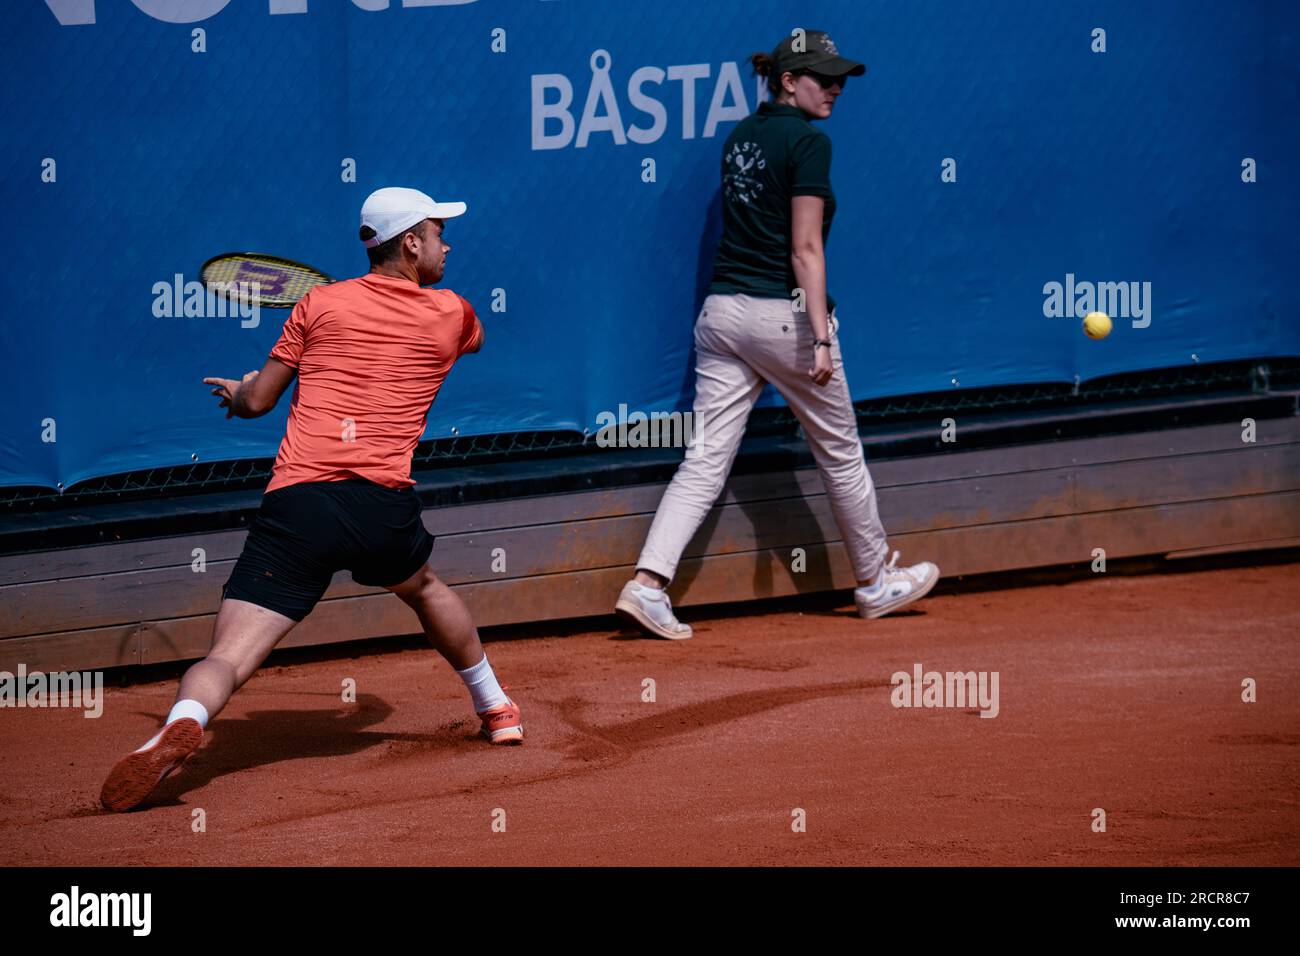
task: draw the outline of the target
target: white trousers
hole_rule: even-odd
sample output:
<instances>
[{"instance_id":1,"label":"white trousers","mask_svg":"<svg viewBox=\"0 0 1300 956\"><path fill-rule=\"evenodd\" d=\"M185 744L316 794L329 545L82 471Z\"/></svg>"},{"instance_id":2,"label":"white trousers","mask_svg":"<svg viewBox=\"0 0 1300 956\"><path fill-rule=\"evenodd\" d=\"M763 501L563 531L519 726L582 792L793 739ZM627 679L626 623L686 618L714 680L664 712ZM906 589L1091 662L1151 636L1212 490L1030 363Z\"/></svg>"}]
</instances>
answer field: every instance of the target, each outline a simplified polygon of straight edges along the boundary
<instances>
[{"instance_id":1,"label":"white trousers","mask_svg":"<svg viewBox=\"0 0 1300 956\"><path fill-rule=\"evenodd\" d=\"M874 488L865 460L842 363L835 315L831 316L833 376L825 386L817 386L807 374L813 363L813 331L807 314L794 311L791 300L715 294L706 298L694 329L697 356L693 435L685 457L661 500L637 566L671 580L685 548L722 491L743 436L747 419L765 383L770 383L782 394L804 430L858 581L875 577L887 555L886 535L879 518Z\"/></svg>"}]
</instances>

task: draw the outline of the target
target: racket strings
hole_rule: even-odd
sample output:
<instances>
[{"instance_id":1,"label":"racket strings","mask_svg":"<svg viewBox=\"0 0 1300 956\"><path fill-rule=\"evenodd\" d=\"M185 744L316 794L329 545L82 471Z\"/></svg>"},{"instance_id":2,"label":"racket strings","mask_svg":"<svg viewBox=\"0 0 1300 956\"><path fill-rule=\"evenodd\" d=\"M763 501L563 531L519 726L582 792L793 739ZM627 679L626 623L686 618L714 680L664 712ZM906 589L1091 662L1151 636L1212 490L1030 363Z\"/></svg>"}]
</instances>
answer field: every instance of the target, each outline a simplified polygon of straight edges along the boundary
<instances>
[{"instance_id":1,"label":"racket strings","mask_svg":"<svg viewBox=\"0 0 1300 956\"><path fill-rule=\"evenodd\" d=\"M231 297L256 302L264 306L286 306L295 304L314 287L333 280L311 267L274 257L244 254L216 258L205 264L201 275L203 283L215 292Z\"/></svg>"}]
</instances>

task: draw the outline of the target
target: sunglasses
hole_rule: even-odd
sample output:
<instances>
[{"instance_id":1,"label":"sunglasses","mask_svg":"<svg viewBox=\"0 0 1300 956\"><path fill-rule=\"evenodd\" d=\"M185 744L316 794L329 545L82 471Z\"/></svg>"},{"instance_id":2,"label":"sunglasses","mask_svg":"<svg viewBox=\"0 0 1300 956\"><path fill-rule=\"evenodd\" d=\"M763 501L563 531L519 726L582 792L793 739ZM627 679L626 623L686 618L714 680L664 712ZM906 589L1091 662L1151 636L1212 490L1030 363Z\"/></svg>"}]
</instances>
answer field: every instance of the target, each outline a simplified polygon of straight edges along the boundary
<instances>
[{"instance_id":1,"label":"sunglasses","mask_svg":"<svg viewBox=\"0 0 1300 956\"><path fill-rule=\"evenodd\" d=\"M803 74L813 78L823 90L829 89L833 86L837 84L843 88L846 84L848 79L848 75L828 75L815 72L807 69Z\"/></svg>"}]
</instances>

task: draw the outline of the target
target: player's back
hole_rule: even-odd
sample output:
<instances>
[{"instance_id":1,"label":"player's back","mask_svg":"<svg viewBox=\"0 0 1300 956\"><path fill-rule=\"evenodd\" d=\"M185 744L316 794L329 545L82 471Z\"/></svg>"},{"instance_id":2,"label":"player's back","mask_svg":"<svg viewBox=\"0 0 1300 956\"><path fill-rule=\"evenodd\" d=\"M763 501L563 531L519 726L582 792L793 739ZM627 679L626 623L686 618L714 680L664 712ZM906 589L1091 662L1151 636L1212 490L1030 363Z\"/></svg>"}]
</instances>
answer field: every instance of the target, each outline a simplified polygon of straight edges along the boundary
<instances>
[{"instance_id":1,"label":"player's back","mask_svg":"<svg viewBox=\"0 0 1300 956\"><path fill-rule=\"evenodd\" d=\"M473 311L463 299L450 290L424 289L408 279L371 273L362 277L316 288L296 306L271 357L297 369L298 381L269 491L292 483L362 477L393 488L410 484L410 456L425 427L429 407L457 357L475 346L480 332Z\"/></svg>"}]
</instances>

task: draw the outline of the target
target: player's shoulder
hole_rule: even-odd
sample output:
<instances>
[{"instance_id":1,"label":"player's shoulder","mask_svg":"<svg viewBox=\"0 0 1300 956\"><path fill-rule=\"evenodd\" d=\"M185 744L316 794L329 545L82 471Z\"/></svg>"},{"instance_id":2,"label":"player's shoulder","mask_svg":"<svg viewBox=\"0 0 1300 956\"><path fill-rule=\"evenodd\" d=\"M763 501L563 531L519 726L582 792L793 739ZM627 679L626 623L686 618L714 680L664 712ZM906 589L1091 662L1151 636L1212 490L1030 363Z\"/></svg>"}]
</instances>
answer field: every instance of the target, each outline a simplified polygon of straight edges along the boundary
<instances>
[{"instance_id":1,"label":"player's shoulder","mask_svg":"<svg viewBox=\"0 0 1300 956\"><path fill-rule=\"evenodd\" d=\"M318 285L309 290L301 301L309 308L325 307L364 293L364 287L361 283L362 276L350 279L338 280Z\"/></svg>"},{"instance_id":2,"label":"player's shoulder","mask_svg":"<svg viewBox=\"0 0 1300 956\"><path fill-rule=\"evenodd\" d=\"M308 295L316 297L309 307L314 310L338 308L357 303L362 300L382 302L394 307L402 308L398 303L405 302L407 307L430 308L442 313L460 314L465 300L451 289L420 286L411 281L391 276L368 273L361 276L315 287Z\"/></svg>"},{"instance_id":3,"label":"player's shoulder","mask_svg":"<svg viewBox=\"0 0 1300 956\"><path fill-rule=\"evenodd\" d=\"M431 293L435 293L440 297L436 300L441 307L456 313L473 310L466 298L448 288L429 288L424 291Z\"/></svg>"},{"instance_id":4,"label":"player's shoulder","mask_svg":"<svg viewBox=\"0 0 1300 956\"><path fill-rule=\"evenodd\" d=\"M423 303L441 314L459 316L462 310L463 298L449 288L418 287L420 297Z\"/></svg>"},{"instance_id":5,"label":"player's shoulder","mask_svg":"<svg viewBox=\"0 0 1300 956\"><path fill-rule=\"evenodd\" d=\"M322 310L329 307L329 298L326 290L336 283L324 283L312 287L294 304L292 314L299 318L308 320L320 314Z\"/></svg>"}]
</instances>

